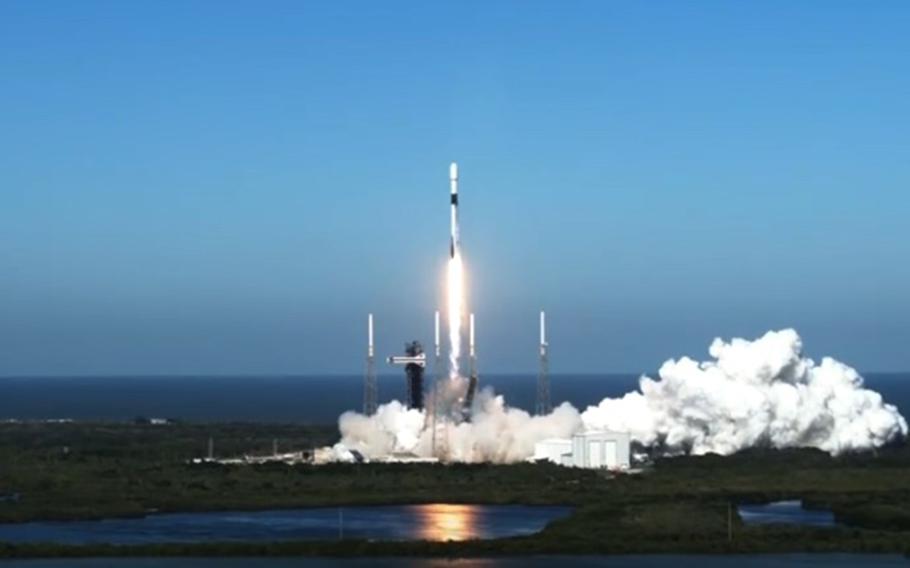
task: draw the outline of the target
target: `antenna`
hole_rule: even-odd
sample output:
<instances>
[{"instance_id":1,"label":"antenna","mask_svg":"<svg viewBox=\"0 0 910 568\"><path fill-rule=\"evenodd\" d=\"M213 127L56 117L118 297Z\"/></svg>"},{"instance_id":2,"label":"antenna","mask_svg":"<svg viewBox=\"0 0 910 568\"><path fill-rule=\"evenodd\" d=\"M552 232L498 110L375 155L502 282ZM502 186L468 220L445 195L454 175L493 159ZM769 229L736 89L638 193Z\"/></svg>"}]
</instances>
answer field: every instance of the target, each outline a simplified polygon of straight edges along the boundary
<instances>
[{"instance_id":1,"label":"antenna","mask_svg":"<svg viewBox=\"0 0 910 568\"><path fill-rule=\"evenodd\" d=\"M540 311L540 341L539 352L540 364L537 382L537 391L536 414L541 415L549 414L552 410L548 363L548 351L549 347L546 338L546 326L545 311Z\"/></svg>"},{"instance_id":2,"label":"antenna","mask_svg":"<svg viewBox=\"0 0 910 568\"><path fill-rule=\"evenodd\" d=\"M364 380L364 390L363 411L365 415L370 415L375 414L377 407L378 389L375 365L374 332L373 321L373 315L371 312L368 316L368 343L366 369Z\"/></svg>"}]
</instances>

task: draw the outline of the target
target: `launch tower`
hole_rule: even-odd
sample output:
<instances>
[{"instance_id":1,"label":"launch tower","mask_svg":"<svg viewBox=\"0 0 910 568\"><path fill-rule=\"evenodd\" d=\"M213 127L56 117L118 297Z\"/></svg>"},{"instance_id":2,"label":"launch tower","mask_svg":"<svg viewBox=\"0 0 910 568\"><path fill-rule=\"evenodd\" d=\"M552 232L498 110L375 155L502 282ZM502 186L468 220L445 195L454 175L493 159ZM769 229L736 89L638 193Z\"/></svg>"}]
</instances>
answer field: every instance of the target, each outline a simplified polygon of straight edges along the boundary
<instances>
[{"instance_id":1,"label":"launch tower","mask_svg":"<svg viewBox=\"0 0 910 568\"><path fill-rule=\"evenodd\" d=\"M405 371L408 396L408 404L409 408L418 409L423 409L424 405L423 394L423 377L426 364L426 355L421 344L416 340L405 344L405 356L394 356L389 358L389 363L400 365L404 365Z\"/></svg>"}]
</instances>

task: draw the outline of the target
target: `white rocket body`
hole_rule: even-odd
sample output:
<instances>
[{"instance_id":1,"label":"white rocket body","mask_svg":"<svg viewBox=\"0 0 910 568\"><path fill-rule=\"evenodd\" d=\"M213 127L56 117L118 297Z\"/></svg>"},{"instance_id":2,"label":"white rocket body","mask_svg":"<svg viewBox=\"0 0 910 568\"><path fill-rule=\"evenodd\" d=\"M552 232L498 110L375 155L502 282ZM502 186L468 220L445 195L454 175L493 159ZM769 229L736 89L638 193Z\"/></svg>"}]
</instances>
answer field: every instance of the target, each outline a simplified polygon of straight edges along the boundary
<instances>
[{"instance_id":1,"label":"white rocket body","mask_svg":"<svg viewBox=\"0 0 910 568\"><path fill-rule=\"evenodd\" d=\"M458 171L457 164L453 162L450 166L450 186L451 190L450 203L450 258L454 258L460 247L458 221Z\"/></svg>"},{"instance_id":2,"label":"white rocket body","mask_svg":"<svg viewBox=\"0 0 910 568\"><path fill-rule=\"evenodd\" d=\"M548 345L546 337L546 323L545 312L541 310L540 315L540 352L541 356L545 355L547 350Z\"/></svg>"},{"instance_id":3,"label":"white rocket body","mask_svg":"<svg viewBox=\"0 0 910 568\"><path fill-rule=\"evenodd\" d=\"M368 357L373 358L374 356L374 334L373 319L373 315L371 312L368 316Z\"/></svg>"}]
</instances>

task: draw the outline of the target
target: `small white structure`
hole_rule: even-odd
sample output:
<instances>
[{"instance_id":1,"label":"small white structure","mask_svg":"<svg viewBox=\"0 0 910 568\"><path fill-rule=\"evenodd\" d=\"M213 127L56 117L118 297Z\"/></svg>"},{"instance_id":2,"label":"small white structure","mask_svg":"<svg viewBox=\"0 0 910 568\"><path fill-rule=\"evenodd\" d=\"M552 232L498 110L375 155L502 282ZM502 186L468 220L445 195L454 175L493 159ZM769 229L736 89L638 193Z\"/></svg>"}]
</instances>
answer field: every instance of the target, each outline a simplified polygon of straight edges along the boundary
<instances>
[{"instance_id":1,"label":"small white structure","mask_svg":"<svg viewBox=\"0 0 910 568\"><path fill-rule=\"evenodd\" d=\"M630 468L630 434L623 432L601 431L589 431L576 434L570 439L547 439L535 445L534 461L544 459L560 465L588 468L604 468L614 470L620 469L625 470Z\"/></svg>"},{"instance_id":2,"label":"small white structure","mask_svg":"<svg viewBox=\"0 0 910 568\"><path fill-rule=\"evenodd\" d=\"M573 465L572 439L550 438L535 444L535 452L531 461L547 460L560 465L569 466Z\"/></svg>"}]
</instances>

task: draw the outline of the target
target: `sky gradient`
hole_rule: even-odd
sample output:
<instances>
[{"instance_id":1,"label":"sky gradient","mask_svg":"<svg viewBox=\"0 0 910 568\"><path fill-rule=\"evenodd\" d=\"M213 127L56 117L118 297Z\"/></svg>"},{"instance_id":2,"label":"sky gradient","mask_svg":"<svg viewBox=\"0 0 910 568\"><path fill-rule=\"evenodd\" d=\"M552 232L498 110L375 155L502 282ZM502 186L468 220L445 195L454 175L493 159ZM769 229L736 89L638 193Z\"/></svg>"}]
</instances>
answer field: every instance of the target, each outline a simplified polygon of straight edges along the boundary
<instances>
[{"instance_id":1,"label":"sky gradient","mask_svg":"<svg viewBox=\"0 0 910 568\"><path fill-rule=\"evenodd\" d=\"M460 162L462 235L482 373L534 370L537 310L548 309L553 372L654 371L667 357L704 357L713 336L756 336L771 328L796 327L812 357L831 355L865 371L910 370L910 192L910 4L903 2L319 2L6 2L0 3L0 375L339 373L362 371L366 312L375 312L379 354L397 353L406 339L432 340L432 311L440 304L448 237L448 162Z\"/></svg>"}]
</instances>

